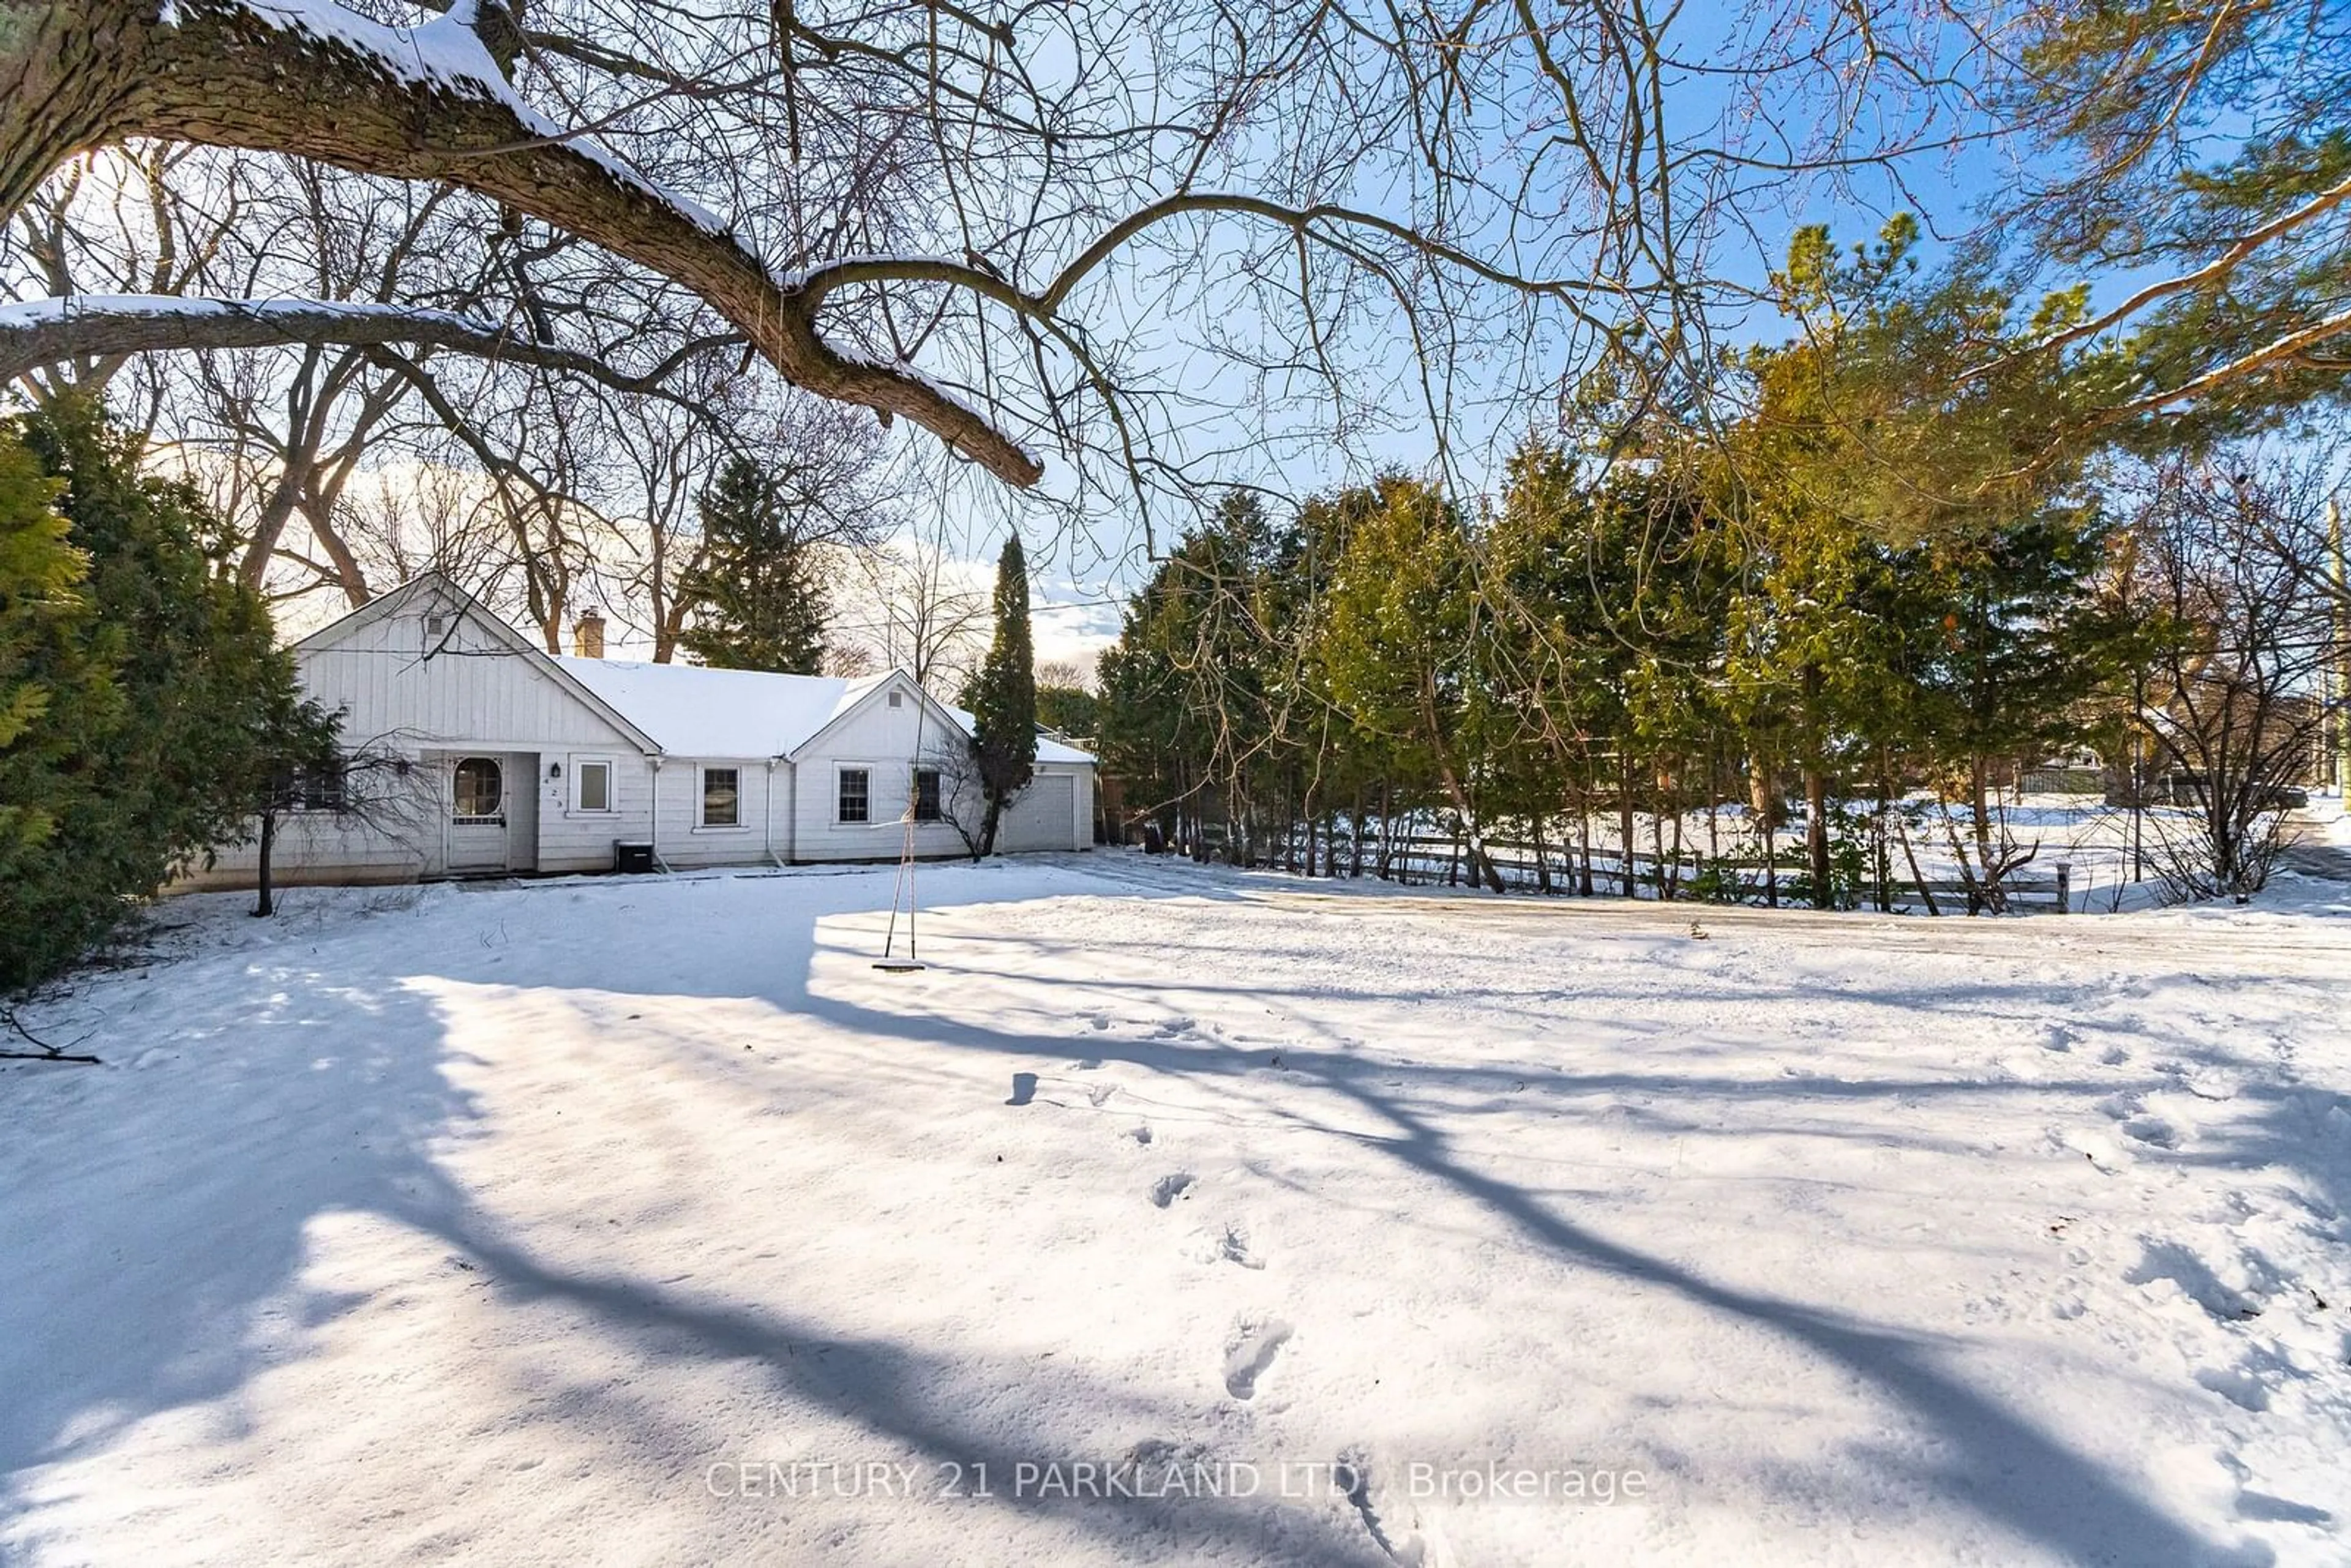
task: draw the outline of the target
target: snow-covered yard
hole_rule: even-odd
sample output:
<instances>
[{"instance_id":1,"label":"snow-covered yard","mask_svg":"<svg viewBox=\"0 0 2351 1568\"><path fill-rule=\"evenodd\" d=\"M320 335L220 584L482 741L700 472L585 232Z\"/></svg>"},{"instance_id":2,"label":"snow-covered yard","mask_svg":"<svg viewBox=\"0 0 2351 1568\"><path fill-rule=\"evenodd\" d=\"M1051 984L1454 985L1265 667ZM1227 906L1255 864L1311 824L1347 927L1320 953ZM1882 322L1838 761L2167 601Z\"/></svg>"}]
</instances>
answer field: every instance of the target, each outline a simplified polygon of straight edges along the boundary
<instances>
[{"instance_id":1,"label":"snow-covered yard","mask_svg":"<svg viewBox=\"0 0 2351 1568\"><path fill-rule=\"evenodd\" d=\"M2344 1563L2351 1524L2351 909L2308 883L2252 908L2002 922L1810 915L1677 907L1337 889L1111 854L925 872L926 972L875 972L889 872L297 894L281 922L246 921L230 894L175 902L154 963L88 980L27 1021L109 1061L0 1073L0 1554L46 1562L1406 1563Z\"/></svg>"}]
</instances>

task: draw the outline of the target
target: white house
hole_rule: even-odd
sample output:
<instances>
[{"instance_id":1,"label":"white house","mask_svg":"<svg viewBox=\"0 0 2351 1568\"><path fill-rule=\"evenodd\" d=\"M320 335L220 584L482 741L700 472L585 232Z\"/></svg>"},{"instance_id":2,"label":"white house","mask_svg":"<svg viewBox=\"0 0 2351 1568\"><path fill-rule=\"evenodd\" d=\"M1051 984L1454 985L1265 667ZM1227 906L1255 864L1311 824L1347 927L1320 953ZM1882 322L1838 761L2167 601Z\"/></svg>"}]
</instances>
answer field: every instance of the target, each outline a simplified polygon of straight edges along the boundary
<instances>
[{"instance_id":1,"label":"white house","mask_svg":"<svg viewBox=\"0 0 2351 1568\"><path fill-rule=\"evenodd\" d=\"M281 828L273 857L273 875L287 883L384 882L462 875L608 871L630 845L658 868L893 859L904 850L911 802L915 853L931 858L964 853L979 806L967 759L970 716L926 696L903 671L854 681L548 654L441 575L428 573L297 643L298 675L308 695L341 715L345 747L363 760L342 788L329 782ZM1008 805L997 841L1001 851L1077 850L1092 843L1095 765L1090 755L1040 735L1034 781ZM192 880L202 886L251 882L256 857L246 848ZM584 652L601 652L599 629Z\"/></svg>"}]
</instances>

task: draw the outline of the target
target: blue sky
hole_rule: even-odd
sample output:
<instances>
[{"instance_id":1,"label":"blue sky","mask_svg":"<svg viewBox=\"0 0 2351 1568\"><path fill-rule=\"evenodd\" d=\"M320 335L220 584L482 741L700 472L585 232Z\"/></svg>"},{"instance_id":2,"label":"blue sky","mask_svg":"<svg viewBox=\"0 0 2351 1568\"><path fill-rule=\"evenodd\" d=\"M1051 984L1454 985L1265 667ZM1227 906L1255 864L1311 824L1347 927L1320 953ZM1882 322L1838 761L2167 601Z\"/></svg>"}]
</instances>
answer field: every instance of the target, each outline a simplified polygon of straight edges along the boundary
<instances>
[{"instance_id":1,"label":"blue sky","mask_svg":"<svg viewBox=\"0 0 2351 1568\"><path fill-rule=\"evenodd\" d=\"M1736 286L1759 288L1801 225L1824 222L1843 245L1871 239L1887 216L1902 210L1918 214L1927 234L1919 259L1931 268L1980 222L1985 197L2013 184L2019 174L2012 146L1981 141L1926 149L1888 168L1865 170L1840 184L1818 178L1797 181L1745 205L1738 229L1723 234L1706 263L1712 276ZM1150 570L1142 523L1133 507L1108 504L1089 512L1084 528L1072 535L1038 509L982 494L946 509L956 520L925 529L956 554L985 559L1004 528L1017 521L1029 538L1037 570L1040 644L1096 645L1116 635L1121 601ZM1363 434L1348 449L1308 439L1263 458L1259 474L1235 474L1298 496L1361 476L1378 465L1426 470L1437 447L1432 431L1405 396L1392 406L1393 428ZM1472 490L1489 486L1499 459L1520 432L1547 422L1550 409L1541 399L1507 397L1508 380L1481 383L1474 366L1456 407L1456 474ZM1186 380L1201 372L1195 325L1140 315L1134 299L1113 293L1097 303L1104 337L1131 350L1142 379L1198 391ZM1718 340L1736 343L1777 338L1785 328L1768 308L1720 307L1708 321ZM1677 24L1687 40L1719 32L1723 47L1755 18L1724 5L1687 11ZM1366 363L1370 372L1408 389L1414 370L1412 343L1392 329ZM1675 99L1692 124L1719 117L1721 103L1687 79ZM1164 551L1183 517L1155 518L1151 542ZM1252 318L1229 308L1217 318L1226 328L1246 334ZM1069 483L1066 468L1047 477L1048 489ZM1232 439L1229 433L1204 432L1202 440Z\"/></svg>"}]
</instances>

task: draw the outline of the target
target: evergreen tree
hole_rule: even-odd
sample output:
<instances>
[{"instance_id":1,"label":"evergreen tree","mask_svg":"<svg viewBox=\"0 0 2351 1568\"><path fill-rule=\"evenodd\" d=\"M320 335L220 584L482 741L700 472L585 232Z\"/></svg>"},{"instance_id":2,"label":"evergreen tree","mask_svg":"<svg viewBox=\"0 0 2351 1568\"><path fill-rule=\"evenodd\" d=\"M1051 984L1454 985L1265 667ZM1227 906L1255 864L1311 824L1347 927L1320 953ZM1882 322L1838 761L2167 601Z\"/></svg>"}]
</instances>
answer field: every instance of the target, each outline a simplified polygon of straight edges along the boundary
<instances>
[{"instance_id":1,"label":"evergreen tree","mask_svg":"<svg viewBox=\"0 0 2351 1568\"><path fill-rule=\"evenodd\" d=\"M2041 141L2001 216L2011 257L2064 277L2119 284L2133 302L2105 317L2081 310L2051 338L2095 394L2068 423L2042 427L2041 438L2111 436L2150 455L2206 438L2287 423L2351 392L2344 307L2345 183L2351 178L2351 136L2342 106L2351 80L2351 13L2340 5L2200 6L2126 0L2120 4L2028 6L1999 108Z\"/></svg>"},{"instance_id":2,"label":"evergreen tree","mask_svg":"<svg viewBox=\"0 0 2351 1568\"><path fill-rule=\"evenodd\" d=\"M37 456L11 432L0 440L0 884L17 884L33 877L88 776L76 763L92 730L114 722L120 701L110 674L119 653L119 638L93 636L91 606L85 591L89 559L69 542L70 524L55 504L62 486L47 474Z\"/></svg>"},{"instance_id":3,"label":"evergreen tree","mask_svg":"<svg viewBox=\"0 0 2351 1568\"><path fill-rule=\"evenodd\" d=\"M1108 765L1129 791L1128 805L1157 815L1170 840L1206 858L1212 831L1223 832L1223 852L1237 864L1278 855L1293 862L1302 841L1311 853L1311 824L1364 780L1348 763L1372 748L1340 722L1322 687L1314 646L1327 584L1352 516L1370 507L1366 491L1310 501L1288 527L1272 523L1256 495L1238 489L1225 496L1210 517L1185 535L1131 601L1119 643L1102 661L1099 745Z\"/></svg>"},{"instance_id":4,"label":"evergreen tree","mask_svg":"<svg viewBox=\"0 0 2351 1568\"><path fill-rule=\"evenodd\" d=\"M1972 886L1997 908L2001 877L2031 855L1999 841L1989 783L2001 763L2023 763L2079 732L2077 707L2097 669L2087 586L2104 527L2074 464L2026 465L2016 423L2053 429L2066 388L2053 382L2028 390L2023 376L2002 386L2002 408L1948 397L1965 344L2003 341L2014 329L2006 295L1961 275L1919 283L1910 258L1917 225L1897 216L1873 245L1838 253L1823 227L1800 230L1775 287L1802 332L1787 345L1748 354L1755 407L1733 434L1727 509L1737 515L1746 580L1730 618L1729 677L1752 734L1784 747L1807 787L1809 888L1815 903L1834 902L1828 800L1835 784L1865 770L1886 796L1896 753L1957 784L1972 819Z\"/></svg>"},{"instance_id":5,"label":"evergreen tree","mask_svg":"<svg viewBox=\"0 0 2351 1568\"><path fill-rule=\"evenodd\" d=\"M197 854L250 834L256 779L315 732L316 711L297 698L291 655L276 646L266 604L225 570L227 538L190 487L141 476L135 441L109 430L96 412L68 400L0 433L0 990L22 990L57 971L110 933L131 907ZM62 556L56 520L68 525Z\"/></svg>"},{"instance_id":6,"label":"evergreen tree","mask_svg":"<svg viewBox=\"0 0 2351 1568\"><path fill-rule=\"evenodd\" d=\"M1101 706L1094 694L1079 686L1040 685L1037 690L1039 723L1056 733L1071 737L1092 737L1099 725Z\"/></svg>"},{"instance_id":7,"label":"evergreen tree","mask_svg":"<svg viewBox=\"0 0 2351 1568\"><path fill-rule=\"evenodd\" d=\"M1028 578L1021 544L1017 533L1008 538L1000 556L993 601L996 625L990 647L967 696L975 719L972 750L983 791L984 815L977 855L992 853L1004 806L1031 779L1037 749L1037 705Z\"/></svg>"},{"instance_id":8,"label":"evergreen tree","mask_svg":"<svg viewBox=\"0 0 2351 1568\"><path fill-rule=\"evenodd\" d=\"M1353 528L1332 584L1320 646L1322 668L1335 703L1356 726L1388 741L1404 769L1426 780L1458 819L1468 840L1472 873L1497 893L1506 889L1484 848L1476 770L1498 716L1471 656L1488 616L1478 592L1468 530L1458 509L1425 484L1390 474L1372 486L1376 504Z\"/></svg>"},{"instance_id":9,"label":"evergreen tree","mask_svg":"<svg viewBox=\"0 0 2351 1568\"><path fill-rule=\"evenodd\" d=\"M714 667L809 674L820 673L827 610L810 550L791 525L777 487L749 459L731 458L698 501L704 536L703 556L680 582L680 594L693 604L693 625L679 639L680 647L703 664Z\"/></svg>"}]
</instances>

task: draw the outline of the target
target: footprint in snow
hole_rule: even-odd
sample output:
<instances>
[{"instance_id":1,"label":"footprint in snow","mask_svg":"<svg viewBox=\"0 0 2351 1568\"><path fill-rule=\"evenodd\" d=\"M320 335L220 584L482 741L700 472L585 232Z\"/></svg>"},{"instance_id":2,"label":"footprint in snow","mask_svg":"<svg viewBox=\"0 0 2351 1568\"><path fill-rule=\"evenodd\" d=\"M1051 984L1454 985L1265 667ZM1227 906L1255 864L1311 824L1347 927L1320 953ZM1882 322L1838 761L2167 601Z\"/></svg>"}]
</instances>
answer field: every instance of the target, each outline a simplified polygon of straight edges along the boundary
<instances>
[{"instance_id":1,"label":"footprint in snow","mask_svg":"<svg viewBox=\"0 0 2351 1568\"><path fill-rule=\"evenodd\" d=\"M2241 1085L2237 1078L2227 1071L2203 1064L2172 1061L2157 1064L2157 1071L2174 1081L2181 1089L2199 1099L2213 1102L2225 1102L2235 1097Z\"/></svg>"},{"instance_id":2,"label":"footprint in snow","mask_svg":"<svg viewBox=\"0 0 2351 1568\"><path fill-rule=\"evenodd\" d=\"M1031 1072L1016 1072L1013 1076L1011 1095L1004 1103L1013 1106L1026 1106L1033 1102L1039 1083L1038 1074Z\"/></svg>"},{"instance_id":3,"label":"footprint in snow","mask_svg":"<svg viewBox=\"0 0 2351 1568\"><path fill-rule=\"evenodd\" d=\"M2111 1173L2128 1167L2132 1163L2131 1156L2114 1143L2099 1134L2085 1129L2051 1128L2048 1134L2052 1145L2083 1155L2099 1170Z\"/></svg>"},{"instance_id":4,"label":"footprint in snow","mask_svg":"<svg viewBox=\"0 0 2351 1568\"><path fill-rule=\"evenodd\" d=\"M1190 1173L1179 1172L1162 1176L1152 1187L1150 1197L1155 1207L1165 1209L1180 1198L1187 1196L1196 1179Z\"/></svg>"},{"instance_id":5,"label":"footprint in snow","mask_svg":"<svg viewBox=\"0 0 2351 1568\"><path fill-rule=\"evenodd\" d=\"M1221 1260L1254 1270L1262 1270L1266 1266L1264 1260L1255 1256L1250 1248L1248 1233L1245 1228L1235 1224L1228 1224L1223 1229L1217 1249L1217 1255Z\"/></svg>"},{"instance_id":6,"label":"footprint in snow","mask_svg":"<svg viewBox=\"0 0 2351 1568\"><path fill-rule=\"evenodd\" d=\"M2206 1367L2194 1372L2194 1382L2250 1413L2262 1413L2270 1407L2269 1388L2259 1376L2243 1367Z\"/></svg>"},{"instance_id":7,"label":"footprint in snow","mask_svg":"<svg viewBox=\"0 0 2351 1568\"><path fill-rule=\"evenodd\" d=\"M2262 1303L2228 1283L2192 1249L2176 1241L2142 1239L2142 1258L2122 1276L2126 1283L2147 1288L2168 1283L2218 1323L2232 1323L2261 1316Z\"/></svg>"},{"instance_id":8,"label":"footprint in snow","mask_svg":"<svg viewBox=\"0 0 2351 1568\"><path fill-rule=\"evenodd\" d=\"M1147 1146L1152 1144L1154 1136L1151 1127L1146 1124L1140 1124L1132 1130L1130 1134L1138 1145Z\"/></svg>"},{"instance_id":9,"label":"footprint in snow","mask_svg":"<svg viewBox=\"0 0 2351 1568\"><path fill-rule=\"evenodd\" d=\"M1359 1453L1342 1454L1336 1473L1353 1478L1353 1485L1346 1495L1375 1545L1391 1561L1408 1568L1452 1568L1453 1561L1432 1521L1426 1523L1416 1512L1406 1513L1410 1524L1428 1530L1426 1538L1418 1529L1402 1528L1388 1518L1375 1493L1370 1463Z\"/></svg>"},{"instance_id":10,"label":"footprint in snow","mask_svg":"<svg viewBox=\"0 0 2351 1568\"><path fill-rule=\"evenodd\" d=\"M1225 1358L1225 1383L1229 1396L1239 1400L1252 1399L1259 1381L1295 1331L1283 1320L1274 1318L1259 1321L1243 1320L1238 1324Z\"/></svg>"},{"instance_id":11,"label":"footprint in snow","mask_svg":"<svg viewBox=\"0 0 2351 1568\"><path fill-rule=\"evenodd\" d=\"M2241 1489L2237 1499L2237 1511L2240 1518L2260 1521L2299 1523L2321 1526L2332 1524L2335 1517L2325 1509L2249 1489Z\"/></svg>"},{"instance_id":12,"label":"footprint in snow","mask_svg":"<svg viewBox=\"0 0 2351 1568\"><path fill-rule=\"evenodd\" d=\"M2137 1117L2124 1124L2123 1131L2133 1139L2154 1147L2169 1150L2178 1148L2181 1135L2178 1128L2161 1117L2150 1114Z\"/></svg>"},{"instance_id":13,"label":"footprint in snow","mask_svg":"<svg viewBox=\"0 0 2351 1568\"><path fill-rule=\"evenodd\" d=\"M1088 1099L1091 1105L1097 1109L1102 1106L1117 1091L1116 1084L1101 1084L1088 1090Z\"/></svg>"}]
</instances>

